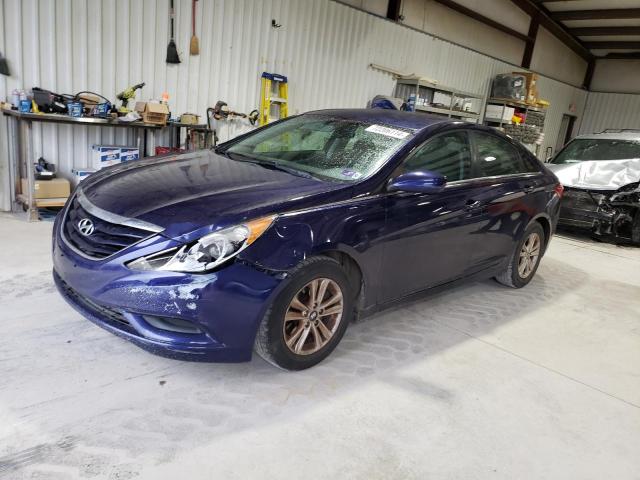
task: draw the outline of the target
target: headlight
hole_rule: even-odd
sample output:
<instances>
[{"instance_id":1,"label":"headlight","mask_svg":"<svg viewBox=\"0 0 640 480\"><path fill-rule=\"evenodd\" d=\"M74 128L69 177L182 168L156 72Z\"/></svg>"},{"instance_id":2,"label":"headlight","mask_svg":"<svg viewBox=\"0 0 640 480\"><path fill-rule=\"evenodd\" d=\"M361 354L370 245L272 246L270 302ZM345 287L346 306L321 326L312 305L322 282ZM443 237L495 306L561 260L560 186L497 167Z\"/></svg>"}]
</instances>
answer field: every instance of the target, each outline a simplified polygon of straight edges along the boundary
<instances>
[{"instance_id":1,"label":"headlight","mask_svg":"<svg viewBox=\"0 0 640 480\"><path fill-rule=\"evenodd\" d=\"M215 268L236 255L254 242L273 222L276 216L268 216L231 227L206 235L193 244L183 246L179 248L139 258L127 264L128 268L139 270L164 270L182 272L205 272Z\"/></svg>"}]
</instances>

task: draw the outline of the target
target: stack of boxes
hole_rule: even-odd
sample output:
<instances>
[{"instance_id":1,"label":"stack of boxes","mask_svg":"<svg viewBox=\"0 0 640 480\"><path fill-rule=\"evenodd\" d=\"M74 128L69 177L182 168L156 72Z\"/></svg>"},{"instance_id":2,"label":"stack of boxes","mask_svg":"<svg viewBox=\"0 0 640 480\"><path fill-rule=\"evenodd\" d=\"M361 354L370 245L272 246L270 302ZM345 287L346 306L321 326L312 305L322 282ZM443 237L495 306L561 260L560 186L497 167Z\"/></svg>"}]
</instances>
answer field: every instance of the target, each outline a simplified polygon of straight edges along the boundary
<instances>
[{"instance_id":1,"label":"stack of boxes","mask_svg":"<svg viewBox=\"0 0 640 480\"><path fill-rule=\"evenodd\" d=\"M92 162L91 168L85 169L72 169L74 184L75 185L91 174L103 168L128 161L140 159L139 150L137 147L111 146L107 145L94 145L92 148L91 162Z\"/></svg>"}]
</instances>

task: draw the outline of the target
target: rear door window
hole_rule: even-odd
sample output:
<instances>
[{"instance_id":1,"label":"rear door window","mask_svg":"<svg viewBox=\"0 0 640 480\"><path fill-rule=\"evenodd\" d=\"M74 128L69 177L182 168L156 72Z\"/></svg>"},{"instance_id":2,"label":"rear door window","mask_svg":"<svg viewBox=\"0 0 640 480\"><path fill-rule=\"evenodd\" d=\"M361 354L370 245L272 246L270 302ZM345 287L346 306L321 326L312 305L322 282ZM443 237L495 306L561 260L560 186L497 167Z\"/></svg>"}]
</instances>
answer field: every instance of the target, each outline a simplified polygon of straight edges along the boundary
<instances>
[{"instance_id":1,"label":"rear door window","mask_svg":"<svg viewBox=\"0 0 640 480\"><path fill-rule=\"evenodd\" d=\"M442 134L430 139L413 151L406 159L403 166L403 172L418 171L432 171L442 174L448 182L456 181L471 178L471 172L472 156L467 133L460 131Z\"/></svg>"},{"instance_id":2,"label":"rear door window","mask_svg":"<svg viewBox=\"0 0 640 480\"><path fill-rule=\"evenodd\" d=\"M533 172L537 171L535 165L517 151L517 149L507 141L499 137L487 133L479 132L472 132L474 140L476 152L476 165L477 177L486 177L508 175Z\"/></svg>"}]
</instances>

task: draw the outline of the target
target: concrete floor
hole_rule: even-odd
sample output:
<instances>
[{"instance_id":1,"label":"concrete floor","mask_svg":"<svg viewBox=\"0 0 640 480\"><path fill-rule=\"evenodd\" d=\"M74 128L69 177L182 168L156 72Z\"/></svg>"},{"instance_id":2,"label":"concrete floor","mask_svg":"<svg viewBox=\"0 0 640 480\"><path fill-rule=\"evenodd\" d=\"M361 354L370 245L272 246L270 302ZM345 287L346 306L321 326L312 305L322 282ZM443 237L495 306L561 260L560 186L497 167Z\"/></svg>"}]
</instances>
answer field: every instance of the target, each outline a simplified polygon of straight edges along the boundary
<instances>
[{"instance_id":1,"label":"concrete floor","mask_svg":"<svg viewBox=\"0 0 640 480\"><path fill-rule=\"evenodd\" d=\"M56 293L50 277L49 247L51 223L28 223L0 215L0 479L84 479L315 479L338 478L369 479L639 479L640 467L640 250L595 243L585 239L555 237L534 281L525 290L510 290L490 281L465 285L422 301L397 308L351 326L340 346L324 364L302 373L281 372L256 357L251 363L234 365L181 363L153 356L81 319Z\"/></svg>"}]
</instances>

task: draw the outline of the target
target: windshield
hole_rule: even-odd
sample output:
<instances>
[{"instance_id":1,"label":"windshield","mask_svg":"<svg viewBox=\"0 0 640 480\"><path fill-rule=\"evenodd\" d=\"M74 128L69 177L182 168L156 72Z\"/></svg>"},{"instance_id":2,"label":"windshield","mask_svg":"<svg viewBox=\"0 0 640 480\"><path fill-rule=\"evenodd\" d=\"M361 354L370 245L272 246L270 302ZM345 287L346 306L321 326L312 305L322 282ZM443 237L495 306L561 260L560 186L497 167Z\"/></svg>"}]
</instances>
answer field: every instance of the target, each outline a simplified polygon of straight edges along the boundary
<instances>
[{"instance_id":1,"label":"windshield","mask_svg":"<svg viewBox=\"0 0 640 480\"><path fill-rule=\"evenodd\" d=\"M575 139L566 146L552 161L553 164L561 164L576 163L584 161L615 160L635 159L640 157L640 142L628 140L602 139Z\"/></svg>"},{"instance_id":2,"label":"windshield","mask_svg":"<svg viewBox=\"0 0 640 480\"><path fill-rule=\"evenodd\" d=\"M380 168L402 145L408 141L412 133L401 129L337 118L315 115L300 115L260 131L234 144L225 151L231 158L267 164L291 171L296 171L324 179L352 182L368 177Z\"/></svg>"}]
</instances>

